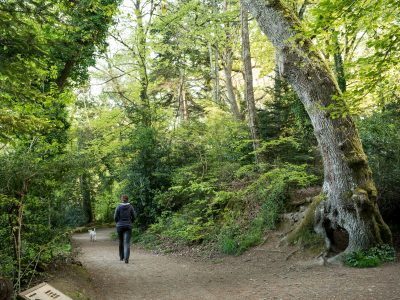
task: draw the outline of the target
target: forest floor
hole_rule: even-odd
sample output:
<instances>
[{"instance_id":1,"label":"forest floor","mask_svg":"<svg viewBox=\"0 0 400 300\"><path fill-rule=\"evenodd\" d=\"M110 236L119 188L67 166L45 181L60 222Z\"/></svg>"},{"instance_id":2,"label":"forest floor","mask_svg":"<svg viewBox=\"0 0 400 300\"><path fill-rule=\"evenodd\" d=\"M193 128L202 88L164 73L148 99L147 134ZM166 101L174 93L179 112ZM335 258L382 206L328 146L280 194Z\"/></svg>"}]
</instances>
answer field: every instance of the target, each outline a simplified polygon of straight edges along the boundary
<instances>
[{"instance_id":1,"label":"forest floor","mask_svg":"<svg viewBox=\"0 0 400 300\"><path fill-rule=\"evenodd\" d=\"M48 282L74 299L109 300L154 299L342 299L400 299L400 262L388 263L377 268L359 269L340 266L323 266L316 260L289 246L278 247L279 238L273 236L262 245L252 249L240 256L228 256L213 258L198 257L175 254L159 254L132 246L130 264L119 261L118 252L118 242L111 240L110 236L113 229L98 229L96 242L90 242L87 232L73 235L74 246L78 251L77 259L83 266L73 265L60 270Z\"/></svg>"}]
</instances>

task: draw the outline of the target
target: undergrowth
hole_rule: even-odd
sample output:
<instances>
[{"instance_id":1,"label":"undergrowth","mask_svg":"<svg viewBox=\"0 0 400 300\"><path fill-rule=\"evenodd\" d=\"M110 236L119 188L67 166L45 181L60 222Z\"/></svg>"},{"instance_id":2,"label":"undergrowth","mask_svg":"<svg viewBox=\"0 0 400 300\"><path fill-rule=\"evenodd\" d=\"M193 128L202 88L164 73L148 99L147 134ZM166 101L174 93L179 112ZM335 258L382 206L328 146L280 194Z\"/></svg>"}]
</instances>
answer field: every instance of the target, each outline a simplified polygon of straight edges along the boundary
<instances>
[{"instance_id":1,"label":"undergrowth","mask_svg":"<svg viewBox=\"0 0 400 300\"><path fill-rule=\"evenodd\" d=\"M316 254L320 253L324 250L325 246L323 237L315 232L312 228L307 228L298 233L298 234L295 240L292 241L291 244L299 246L303 249L307 249L308 254L309 253Z\"/></svg>"},{"instance_id":2,"label":"undergrowth","mask_svg":"<svg viewBox=\"0 0 400 300\"><path fill-rule=\"evenodd\" d=\"M173 188L174 197L178 197L177 192L181 191L186 195L191 194L192 201L183 206L176 212L166 211L162 214L157 223L151 225L147 231L139 237L140 242L146 246L158 246L160 239L166 239L179 244L194 245L206 242L207 243L215 243L220 252L231 255L239 255L248 249L261 243L264 238L265 231L275 229L286 206L290 190L305 187L315 183L316 177L308 174L305 165L284 164L278 168L270 169L265 172L256 174L253 170L245 172L239 171L235 174L239 189L231 190L218 190L219 185L206 183L196 184L192 183L184 188ZM207 193L195 193L200 186L207 186ZM240 184L240 179L248 184ZM171 195L171 190L166 193ZM252 181L248 180L251 175ZM165 197L161 197L165 202Z\"/></svg>"},{"instance_id":3,"label":"undergrowth","mask_svg":"<svg viewBox=\"0 0 400 300\"><path fill-rule=\"evenodd\" d=\"M20 276L21 286L29 285L33 279L38 276L43 275L52 264L60 261L62 262L66 260L66 258L70 257L72 252L72 247L70 243L70 232L60 234L46 243L41 245L37 245L30 242L25 242L21 262ZM0 252L0 277L12 278L16 278L18 271L18 262L5 252Z\"/></svg>"},{"instance_id":4,"label":"undergrowth","mask_svg":"<svg viewBox=\"0 0 400 300\"><path fill-rule=\"evenodd\" d=\"M393 247L385 244L370 248L371 249L357 251L347 254L344 259L344 263L348 266L353 267L363 268L374 267L378 266L385 262L395 261L396 255L395 251Z\"/></svg>"}]
</instances>

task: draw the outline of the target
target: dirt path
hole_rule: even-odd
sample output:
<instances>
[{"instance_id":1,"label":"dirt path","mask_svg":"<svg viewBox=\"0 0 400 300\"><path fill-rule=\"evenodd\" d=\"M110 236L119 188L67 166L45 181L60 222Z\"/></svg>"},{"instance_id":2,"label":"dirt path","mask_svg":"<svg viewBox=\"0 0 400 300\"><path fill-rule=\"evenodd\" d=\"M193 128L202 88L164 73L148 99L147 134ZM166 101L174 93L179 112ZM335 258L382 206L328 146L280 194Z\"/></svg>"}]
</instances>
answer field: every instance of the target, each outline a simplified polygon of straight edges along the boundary
<instances>
[{"instance_id":1,"label":"dirt path","mask_svg":"<svg viewBox=\"0 0 400 300\"><path fill-rule=\"evenodd\" d=\"M129 265L119 261L117 253L117 242L109 239L112 229L102 229L97 231L97 242L91 244L87 234L74 234L74 241L80 249L79 259L87 270L91 283L86 295L93 300L169 299L342 299L400 299L400 263L387 264L382 267L370 269L357 269L333 266L325 267L309 261L300 261L295 258L285 260L291 249L282 250L269 243L254 249L239 257L227 257L216 260L206 260L155 254L133 247ZM80 298L78 294L75 299L87 299Z\"/></svg>"}]
</instances>

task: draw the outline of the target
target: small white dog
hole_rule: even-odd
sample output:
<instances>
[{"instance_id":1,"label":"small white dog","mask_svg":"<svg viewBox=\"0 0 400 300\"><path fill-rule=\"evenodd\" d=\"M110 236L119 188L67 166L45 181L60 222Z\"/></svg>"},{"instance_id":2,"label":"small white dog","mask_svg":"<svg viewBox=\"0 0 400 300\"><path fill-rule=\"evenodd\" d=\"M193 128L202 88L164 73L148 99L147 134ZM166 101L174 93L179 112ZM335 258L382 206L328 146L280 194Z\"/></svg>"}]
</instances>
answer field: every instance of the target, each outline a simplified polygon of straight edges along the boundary
<instances>
[{"instance_id":1,"label":"small white dog","mask_svg":"<svg viewBox=\"0 0 400 300\"><path fill-rule=\"evenodd\" d=\"M96 241L96 230L94 227L92 230L88 230L90 238L91 243L92 242Z\"/></svg>"}]
</instances>

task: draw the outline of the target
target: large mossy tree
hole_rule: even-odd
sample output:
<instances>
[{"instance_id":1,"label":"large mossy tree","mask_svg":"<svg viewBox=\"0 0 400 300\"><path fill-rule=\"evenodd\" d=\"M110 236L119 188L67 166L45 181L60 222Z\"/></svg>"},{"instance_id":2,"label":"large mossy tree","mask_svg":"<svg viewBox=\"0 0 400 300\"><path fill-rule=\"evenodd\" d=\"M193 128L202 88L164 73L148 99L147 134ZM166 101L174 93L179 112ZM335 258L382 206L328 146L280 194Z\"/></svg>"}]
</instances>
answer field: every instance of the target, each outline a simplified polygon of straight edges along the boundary
<instances>
[{"instance_id":1,"label":"large mossy tree","mask_svg":"<svg viewBox=\"0 0 400 300\"><path fill-rule=\"evenodd\" d=\"M243 1L257 21L262 30L272 42L276 50L280 72L290 82L303 104L311 120L323 160L324 168L323 200L316 209L316 229L325 236L327 251L328 255L335 255L332 259L340 258L342 254L371 247L378 244L391 243L391 232L383 220L379 211L377 203L377 192L367 160L356 128L352 119L347 112L345 101L341 97L341 92L334 76L319 52L314 48L312 43L301 30L302 24L296 15L279 0L266 1L262 0Z\"/></svg>"}]
</instances>

